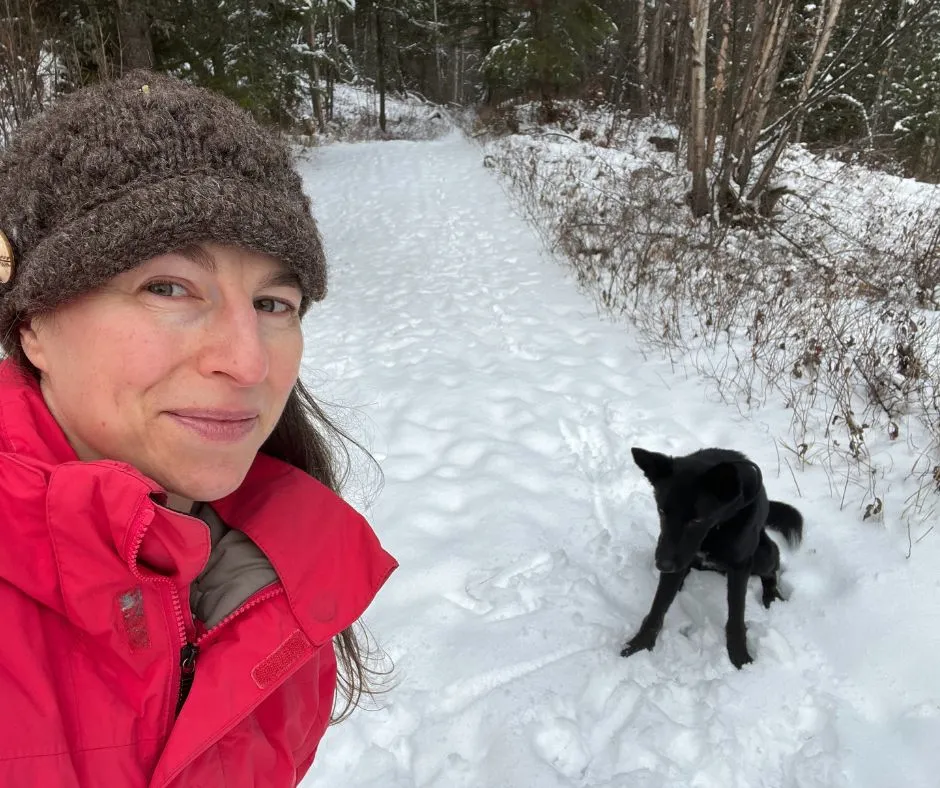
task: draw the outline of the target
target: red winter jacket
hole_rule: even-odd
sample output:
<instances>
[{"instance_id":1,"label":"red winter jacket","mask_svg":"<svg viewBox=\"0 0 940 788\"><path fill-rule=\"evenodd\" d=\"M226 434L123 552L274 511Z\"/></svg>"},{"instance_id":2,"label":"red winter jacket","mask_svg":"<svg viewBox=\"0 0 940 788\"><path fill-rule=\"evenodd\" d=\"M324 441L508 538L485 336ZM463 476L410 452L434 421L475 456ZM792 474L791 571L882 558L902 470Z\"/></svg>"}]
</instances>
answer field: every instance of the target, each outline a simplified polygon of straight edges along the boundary
<instances>
[{"instance_id":1,"label":"red winter jacket","mask_svg":"<svg viewBox=\"0 0 940 788\"><path fill-rule=\"evenodd\" d=\"M0 364L0 705L0 785L4 788L82 788L295 786L310 766L331 712L336 682L332 637L357 619L396 566L365 521L330 490L291 466L260 454L239 490L211 506L229 527L242 531L265 553L280 581L261 590L208 632L198 632L189 609L188 588L207 562L211 543L205 523L157 505L151 496L161 488L129 466L113 462L79 462L44 403L37 385L8 361ZM191 688L177 718L181 684Z\"/></svg>"}]
</instances>

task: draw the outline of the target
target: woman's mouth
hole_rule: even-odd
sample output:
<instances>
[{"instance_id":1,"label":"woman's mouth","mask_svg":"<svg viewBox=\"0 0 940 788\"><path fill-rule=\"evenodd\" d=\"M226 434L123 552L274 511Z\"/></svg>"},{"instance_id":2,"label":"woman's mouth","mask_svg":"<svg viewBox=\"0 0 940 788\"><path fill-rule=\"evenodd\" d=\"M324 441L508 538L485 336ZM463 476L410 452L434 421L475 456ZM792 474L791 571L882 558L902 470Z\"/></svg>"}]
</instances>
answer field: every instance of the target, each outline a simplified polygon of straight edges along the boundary
<instances>
[{"instance_id":1,"label":"woman's mouth","mask_svg":"<svg viewBox=\"0 0 940 788\"><path fill-rule=\"evenodd\" d=\"M171 411L167 413L178 424L206 440L221 442L236 442L244 438L254 430L258 422L257 412L204 409L186 409L177 411Z\"/></svg>"}]
</instances>

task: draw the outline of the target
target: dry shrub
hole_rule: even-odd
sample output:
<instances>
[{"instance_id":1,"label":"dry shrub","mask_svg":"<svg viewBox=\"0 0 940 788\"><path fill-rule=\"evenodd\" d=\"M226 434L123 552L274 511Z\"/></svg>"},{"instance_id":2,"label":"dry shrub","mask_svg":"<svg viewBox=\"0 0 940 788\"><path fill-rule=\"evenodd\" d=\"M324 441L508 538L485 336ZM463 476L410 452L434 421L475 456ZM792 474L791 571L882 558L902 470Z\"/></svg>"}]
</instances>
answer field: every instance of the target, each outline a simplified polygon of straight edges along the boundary
<instances>
[{"instance_id":1,"label":"dry shrub","mask_svg":"<svg viewBox=\"0 0 940 788\"><path fill-rule=\"evenodd\" d=\"M789 223L766 221L750 229L693 220L683 202L687 182L653 157L641 165L605 155L589 138L549 147L529 137L511 137L489 146L487 162L510 179L523 207L548 246L572 261L580 285L610 314L627 317L639 327L646 342L693 363L712 380L725 400L749 408L770 401L783 402L792 415L788 437L780 436L793 464L814 463L826 468L833 491L845 504L858 503L866 518L880 518L884 503L868 443L874 433L891 441L906 438L917 460L909 474L917 479L919 492L909 501L904 517L923 520L937 512L940 485L940 315L937 311L940 218L926 207L899 227L886 212L873 211L861 228L843 234L793 194L784 197ZM902 436L900 424L917 425Z\"/></svg>"}]
</instances>

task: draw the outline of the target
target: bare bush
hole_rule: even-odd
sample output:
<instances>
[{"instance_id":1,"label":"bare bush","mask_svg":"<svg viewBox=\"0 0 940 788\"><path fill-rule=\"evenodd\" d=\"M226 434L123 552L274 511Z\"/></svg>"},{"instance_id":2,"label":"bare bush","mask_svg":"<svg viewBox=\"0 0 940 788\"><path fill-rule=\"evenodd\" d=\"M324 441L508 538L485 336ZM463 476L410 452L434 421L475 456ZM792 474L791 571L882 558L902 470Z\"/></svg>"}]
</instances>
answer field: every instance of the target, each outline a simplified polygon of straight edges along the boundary
<instances>
[{"instance_id":1,"label":"bare bush","mask_svg":"<svg viewBox=\"0 0 940 788\"><path fill-rule=\"evenodd\" d=\"M333 116L325 122L325 128L321 134L314 133L312 125L302 142L312 145L333 141L404 140L426 140L435 139L447 133L452 127L451 119L445 109L429 102L422 97L414 94L389 94L386 98L386 121L384 131L379 122L379 106L376 92L371 86L336 86Z\"/></svg>"},{"instance_id":2,"label":"bare bush","mask_svg":"<svg viewBox=\"0 0 940 788\"><path fill-rule=\"evenodd\" d=\"M55 60L44 47L44 37L37 19L38 5L37 0L1 0L0 5L4 21L0 26L0 147L8 144L11 136L17 127L42 110L53 98Z\"/></svg>"},{"instance_id":3,"label":"bare bush","mask_svg":"<svg viewBox=\"0 0 940 788\"><path fill-rule=\"evenodd\" d=\"M691 218L685 202L689 181L663 154L649 153L644 161L600 148L579 136L544 137L510 136L490 144L487 160L510 180L526 211L549 246L572 261L579 282L605 312L633 320L646 340L675 357L690 358L728 401L744 407L780 402L791 412L790 435L781 437L793 464L820 464L827 470L834 495L869 519L879 519L885 505L870 441L906 439L918 460L910 471L921 487L903 515L922 522L935 512L940 495L940 314L936 310L940 221L932 205L923 204L899 222L897 213L871 205L865 214L849 206L851 225L804 195L786 194L774 219L745 228Z\"/></svg>"}]
</instances>

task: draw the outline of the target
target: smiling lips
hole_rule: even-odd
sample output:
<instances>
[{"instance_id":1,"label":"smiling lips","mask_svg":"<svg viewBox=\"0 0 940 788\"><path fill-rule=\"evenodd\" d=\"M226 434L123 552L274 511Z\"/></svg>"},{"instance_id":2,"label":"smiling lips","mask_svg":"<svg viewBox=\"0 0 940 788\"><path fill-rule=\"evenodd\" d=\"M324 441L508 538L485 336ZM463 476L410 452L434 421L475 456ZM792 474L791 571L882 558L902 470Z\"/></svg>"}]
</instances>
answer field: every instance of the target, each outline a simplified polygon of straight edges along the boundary
<instances>
[{"instance_id":1,"label":"smiling lips","mask_svg":"<svg viewBox=\"0 0 940 788\"><path fill-rule=\"evenodd\" d=\"M247 411L208 409L182 409L167 413L178 423L204 439L220 442L235 442L247 436L256 427L259 415L257 411Z\"/></svg>"}]
</instances>

